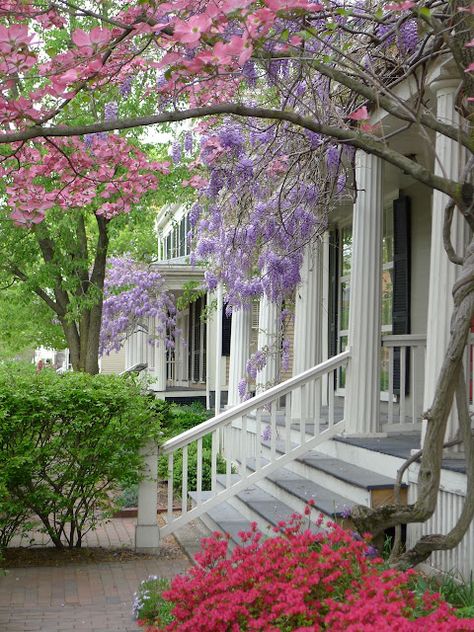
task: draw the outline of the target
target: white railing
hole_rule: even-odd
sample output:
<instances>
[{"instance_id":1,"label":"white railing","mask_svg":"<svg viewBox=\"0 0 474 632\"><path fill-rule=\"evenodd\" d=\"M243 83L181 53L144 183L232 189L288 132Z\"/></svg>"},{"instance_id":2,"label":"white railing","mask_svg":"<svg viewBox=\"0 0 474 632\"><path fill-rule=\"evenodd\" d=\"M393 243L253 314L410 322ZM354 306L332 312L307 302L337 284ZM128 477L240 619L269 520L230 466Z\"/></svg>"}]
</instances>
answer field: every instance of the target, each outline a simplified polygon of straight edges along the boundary
<instances>
[{"instance_id":1,"label":"white railing","mask_svg":"<svg viewBox=\"0 0 474 632\"><path fill-rule=\"evenodd\" d=\"M426 350L426 335L412 334L405 335L388 335L382 337L382 346L388 349L388 424L414 424L421 421L421 415L423 411L424 379L425 354Z\"/></svg>"},{"instance_id":2,"label":"white railing","mask_svg":"<svg viewBox=\"0 0 474 632\"><path fill-rule=\"evenodd\" d=\"M335 414L335 374L342 367L348 366L351 351L346 351L294 377L293 377L167 441L160 447L159 454L168 456L168 496L166 525L160 528L160 535L164 537L272 472L343 431L344 427L343 411ZM182 479L180 507L178 512L174 506L173 472L175 460L180 452L182 463ZM321 420L321 386L323 376L328 376L328 403L326 421ZM210 490L203 489L203 470L206 465L203 460L203 452L210 449ZM190 490L189 458L191 446L196 455L196 489ZM267 419L269 428L265 460L259 457L262 453L262 431L265 425ZM196 505L189 509L188 491L195 491ZM249 457L256 457L255 470L251 472L247 467ZM238 480L231 476L237 465L241 475ZM219 465L224 475L220 485L217 478ZM232 434L237 426L239 430L239 441ZM298 418L293 414L296 409ZM342 417L338 422L336 416Z\"/></svg>"}]
</instances>

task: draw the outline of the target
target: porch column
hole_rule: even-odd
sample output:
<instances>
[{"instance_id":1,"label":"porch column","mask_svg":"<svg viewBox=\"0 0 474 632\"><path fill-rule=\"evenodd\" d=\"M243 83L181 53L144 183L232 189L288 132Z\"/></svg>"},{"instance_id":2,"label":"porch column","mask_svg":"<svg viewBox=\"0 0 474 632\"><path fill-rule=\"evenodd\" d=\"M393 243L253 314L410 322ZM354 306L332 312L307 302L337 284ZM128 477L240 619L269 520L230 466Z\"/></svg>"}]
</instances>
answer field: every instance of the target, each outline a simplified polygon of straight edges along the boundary
<instances>
[{"instance_id":1,"label":"porch column","mask_svg":"<svg viewBox=\"0 0 474 632\"><path fill-rule=\"evenodd\" d=\"M153 387L155 391L164 392L166 389L166 349L164 340L161 337L155 344L151 351L154 352L154 380Z\"/></svg>"},{"instance_id":2,"label":"porch column","mask_svg":"<svg viewBox=\"0 0 474 632\"><path fill-rule=\"evenodd\" d=\"M424 397L424 411L431 406L435 391L438 374L448 345L450 333L450 321L453 308L452 287L460 271L460 267L450 262L444 249L442 236L445 207L448 201L448 196L436 190L433 193L428 310L427 323L427 344L425 368ZM464 152L458 143L438 133L435 142L435 173L453 179L457 179L463 167ZM460 80L442 80L435 83L433 89L436 93L437 119L455 125L459 125L459 118L455 110L455 96ZM465 250L467 234L466 222L455 212L451 229L451 236L453 247L458 254L463 255ZM457 430L457 416L454 410L449 417L445 440L453 439Z\"/></svg>"},{"instance_id":3,"label":"porch column","mask_svg":"<svg viewBox=\"0 0 474 632\"><path fill-rule=\"evenodd\" d=\"M321 344L322 336L322 302L323 280L322 266L323 258L321 241L313 245L309 245L306 249L301 270L301 282L296 292L294 334L294 344L293 375L297 375L321 362L322 354ZM321 390L321 386L312 388L308 385L305 410L309 421L318 411ZM301 393L297 389L292 395L292 419L300 419L302 411Z\"/></svg>"},{"instance_id":4,"label":"porch column","mask_svg":"<svg viewBox=\"0 0 474 632\"><path fill-rule=\"evenodd\" d=\"M267 361L265 366L257 375L257 392L261 392L265 390L276 383L278 377L280 349L280 340L281 324L280 319L281 305L270 301L265 295L260 299L259 308L259 318L258 341L257 346L259 350L268 350Z\"/></svg>"},{"instance_id":5,"label":"porch column","mask_svg":"<svg viewBox=\"0 0 474 632\"><path fill-rule=\"evenodd\" d=\"M231 407L236 405L241 402L238 390L239 383L246 376L246 364L250 355L250 340L251 312L250 308L241 308L232 312L232 317L231 340L230 345L230 363L228 393L228 406Z\"/></svg>"},{"instance_id":6,"label":"porch column","mask_svg":"<svg viewBox=\"0 0 474 632\"><path fill-rule=\"evenodd\" d=\"M350 290L349 343L352 355L347 376L345 402L346 434L376 434L379 426L381 321L381 261L383 205L382 182L382 162L380 158L359 151L356 155L356 164L355 171L357 190L357 196L353 213L353 234L352 269Z\"/></svg>"}]
</instances>

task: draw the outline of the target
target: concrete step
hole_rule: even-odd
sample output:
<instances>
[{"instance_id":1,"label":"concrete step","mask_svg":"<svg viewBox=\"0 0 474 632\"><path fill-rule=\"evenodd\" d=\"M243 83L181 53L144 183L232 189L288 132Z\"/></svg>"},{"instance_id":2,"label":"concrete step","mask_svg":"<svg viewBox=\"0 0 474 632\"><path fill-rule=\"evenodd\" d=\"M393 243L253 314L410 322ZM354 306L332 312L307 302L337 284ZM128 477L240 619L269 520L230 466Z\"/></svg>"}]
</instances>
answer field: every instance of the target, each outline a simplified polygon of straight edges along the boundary
<instances>
[{"instance_id":1,"label":"concrete step","mask_svg":"<svg viewBox=\"0 0 474 632\"><path fill-rule=\"evenodd\" d=\"M375 506L392 501L393 493L393 487L395 483L395 478L378 473L319 451L323 447L330 442L326 442L316 450L310 451L286 465L287 469L304 478L316 482L324 488L328 489L348 499L353 503ZM268 457L270 453L270 442L262 441L262 452L263 458ZM285 444L282 440L276 440L276 453L283 453ZM402 500L406 492L406 485L403 485L402 494Z\"/></svg>"},{"instance_id":2,"label":"concrete step","mask_svg":"<svg viewBox=\"0 0 474 632\"><path fill-rule=\"evenodd\" d=\"M273 535L274 532L272 527L278 527L282 521L289 522L292 516L296 512L294 508L263 489L258 485L251 485L228 500L230 505L249 522L255 522L257 526L264 534ZM221 489L225 487L226 478L224 474L217 477L218 484ZM313 532L318 532L322 529L312 522L308 521L308 526ZM240 479L240 475L233 475L233 482Z\"/></svg>"},{"instance_id":3,"label":"concrete step","mask_svg":"<svg viewBox=\"0 0 474 632\"><path fill-rule=\"evenodd\" d=\"M315 481L299 475L286 467L282 467L270 474L257 484L258 487L288 505L295 512L302 514L309 500L314 501L316 511L320 512L330 519L341 521L347 517L356 502L317 483ZM249 459L248 466L249 471L255 471L255 459Z\"/></svg>"},{"instance_id":4,"label":"concrete step","mask_svg":"<svg viewBox=\"0 0 474 632\"><path fill-rule=\"evenodd\" d=\"M239 533L243 531L249 531L251 527L251 520L246 518L228 502L224 501L217 506L211 509L201 517L202 522L211 532L218 531L229 534L233 545L240 543ZM214 495L211 491L204 491L200 493L203 502ZM195 505L197 499L197 492L189 492L189 495Z\"/></svg>"}]
</instances>

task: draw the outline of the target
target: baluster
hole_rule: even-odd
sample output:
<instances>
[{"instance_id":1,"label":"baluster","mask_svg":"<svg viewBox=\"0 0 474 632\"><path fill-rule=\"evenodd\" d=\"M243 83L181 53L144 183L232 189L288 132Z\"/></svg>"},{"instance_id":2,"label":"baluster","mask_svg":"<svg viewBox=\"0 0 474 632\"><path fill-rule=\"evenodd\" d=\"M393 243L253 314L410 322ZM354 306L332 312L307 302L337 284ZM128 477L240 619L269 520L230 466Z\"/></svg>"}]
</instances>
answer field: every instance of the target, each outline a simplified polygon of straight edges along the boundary
<instances>
[{"instance_id":1,"label":"baluster","mask_svg":"<svg viewBox=\"0 0 474 632\"><path fill-rule=\"evenodd\" d=\"M291 448L291 394L290 392L286 394L285 401L285 451L286 453L290 452Z\"/></svg>"},{"instance_id":2,"label":"baluster","mask_svg":"<svg viewBox=\"0 0 474 632\"><path fill-rule=\"evenodd\" d=\"M334 407L335 393L334 382L335 372L331 371L329 374L330 377L329 380L331 384L329 391L328 422L328 427L331 428L334 424ZM318 432L319 434L319 429Z\"/></svg>"},{"instance_id":3,"label":"baluster","mask_svg":"<svg viewBox=\"0 0 474 632\"><path fill-rule=\"evenodd\" d=\"M248 425L247 420L247 416L243 414L242 419L241 444L241 456L240 460L241 466L241 476L246 479L247 475L247 427Z\"/></svg>"},{"instance_id":4,"label":"baluster","mask_svg":"<svg viewBox=\"0 0 474 632\"><path fill-rule=\"evenodd\" d=\"M182 448L182 512L184 515L187 511L187 506L188 484L188 447L187 445Z\"/></svg>"},{"instance_id":5,"label":"baluster","mask_svg":"<svg viewBox=\"0 0 474 632\"><path fill-rule=\"evenodd\" d=\"M276 402L275 400L270 403L271 424L270 453L270 458L271 462L275 461L276 457L276 441L277 437L276 408Z\"/></svg>"},{"instance_id":6,"label":"baluster","mask_svg":"<svg viewBox=\"0 0 474 632\"><path fill-rule=\"evenodd\" d=\"M310 402L310 394L308 400L308 409L312 411L312 413L314 420L314 426L313 435L316 436L320 434L321 418L322 392L322 384L321 379L317 378L314 383L312 388L314 397L314 405L311 409ZM330 379L327 380L329 383ZM311 392L309 389L309 393Z\"/></svg>"},{"instance_id":7,"label":"baluster","mask_svg":"<svg viewBox=\"0 0 474 632\"><path fill-rule=\"evenodd\" d=\"M305 442L306 428L307 406L307 397L310 386L307 382L300 387L300 443L302 446Z\"/></svg>"},{"instance_id":8,"label":"baluster","mask_svg":"<svg viewBox=\"0 0 474 632\"><path fill-rule=\"evenodd\" d=\"M212 444L211 449L211 488L212 492L216 493L217 485L217 464L218 442L218 438L217 433L213 430L211 437Z\"/></svg>"},{"instance_id":9,"label":"baluster","mask_svg":"<svg viewBox=\"0 0 474 632\"><path fill-rule=\"evenodd\" d=\"M405 422L405 416L406 398L405 394L406 370L406 347L400 347L400 418L399 423L404 424Z\"/></svg>"},{"instance_id":10,"label":"baluster","mask_svg":"<svg viewBox=\"0 0 474 632\"><path fill-rule=\"evenodd\" d=\"M255 444L256 448L255 453L255 468L260 469L262 465L262 455L261 457L262 448L261 444L262 438L262 409L258 408L256 412L256 439Z\"/></svg>"},{"instance_id":11,"label":"baluster","mask_svg":"<svg viewBox=\"0 0 474 632\"><path fill-rule=\"evenodd\" d=\"M388 402L388 423L393 425L394 408L393 410L394 388L394 348L389 346L389 369Z\"/></svg>"},{"instance_id":12,"label":"baluster","mask_svg":"<svg viewBox=\"0 0 474 632\"><path fill-rule=\"evenodd\" d=\"M223 430L226 435L226 439L225 444L226 448L225 452L226 470L226 488L229 488L231 485L231 475L232 471L231 456L231 441L232 425L230 422Z\"/></svg>"},{"instance_id":13,"label":"baluster","mask_svg":"<svg viewBox=\"0 0 474 632\"><path fill-rule=\"evenodd\" d=\"M411 394L412 396L412 424L416 423L417 411L417 405L416 407L417 399L417 395L415 386L416 366L416 347L412 346L410 349L411 362L410 367Z\"/></svg>"},{"instance_id":14,"label":"baluster","mask_svg":"<svg viewBox=\"0 0 474 632\"><path fill-rule=\"evenodd\" d=\"M173 481L174 477L173 472L173 467L174 453L170 453L168 456L168 485L167 496L168 494L167 503L167 516L168 522L171 522L173 517Z\"/></svg>"},{"instance_id":15,"label":"baluster","mask_svg":"<svg viewBox=\"0 0 474 632\"><path fill-rule=\"evenodd\" d=\"M202 436L197 441L197 473L196 471L197 501L199 505L201 503L202 491L202 459L203 461L202 452Z\"/></svg>"}]
</instances>

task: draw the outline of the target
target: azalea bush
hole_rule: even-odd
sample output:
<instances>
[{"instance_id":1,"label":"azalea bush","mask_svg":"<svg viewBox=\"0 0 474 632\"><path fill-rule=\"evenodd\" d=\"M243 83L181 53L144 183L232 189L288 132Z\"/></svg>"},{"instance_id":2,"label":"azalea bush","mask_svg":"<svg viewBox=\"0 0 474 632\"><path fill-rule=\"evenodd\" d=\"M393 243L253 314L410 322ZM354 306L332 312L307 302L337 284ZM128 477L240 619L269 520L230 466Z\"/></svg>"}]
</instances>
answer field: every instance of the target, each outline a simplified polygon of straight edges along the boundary
<instances>
[{"instance_id":1,"label":"azalea bush","mask_svg":"<svg viewBox=\"0 0 474 632\"><path fill-rule=\"evenodd\" d=\"M22 370L7 366L0 368L0 528L4 544L33 515L56 546L81 546L84 534L101 519L111 514L115 507L115 496L119 488L137 483L141 477L142 460L138 450L147 442L159 437L161 416L154 404L155 400L142 395L140 386L131 379L115 376L74 373L58 375L50 369L37 373L28 369Z\"/></svg>"},{"instance_id":2,"label":"azalea bush","mask_svg":"<svg viewBox=\"0 0 474 632\"><path fill-rule=\"evenodd\" d=\"M369 536L359 537L333 523L327 531L314 532L303 528L303 517L294 515L288 524L282 522L276 530L276 537L266 538L253 526L250 532L241 534L242 544L230 552L228 538L218 533L202 541L202 551L196 555L197 564L182 575L175 577L168 589L157 595L164 583L153 578L144 582L135 600L134 611L141 625L149 632L179 632L300 631L329 630L333 632L380 632L397 630L404 632L433 629L440 631L462 632L474 629L474 620L456 618L454 609L436 592L415 590L417 574L414 570L402 572L387 568L382 559L373 556Z\"/></svg>"}]
</instances>

